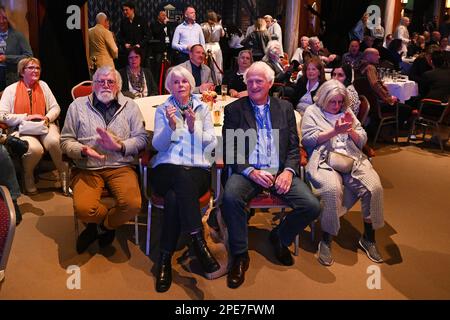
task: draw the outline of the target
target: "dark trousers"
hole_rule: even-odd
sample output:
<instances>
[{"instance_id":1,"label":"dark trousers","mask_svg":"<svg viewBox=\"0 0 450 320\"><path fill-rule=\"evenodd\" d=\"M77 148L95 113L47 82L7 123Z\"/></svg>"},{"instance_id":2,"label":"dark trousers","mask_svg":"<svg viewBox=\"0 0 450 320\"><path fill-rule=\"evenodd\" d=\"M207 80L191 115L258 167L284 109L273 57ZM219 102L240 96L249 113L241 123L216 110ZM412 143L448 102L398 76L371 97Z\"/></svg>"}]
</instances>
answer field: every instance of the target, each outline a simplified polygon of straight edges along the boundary
<instances>
[{"instance_id":1,"label":"dark trousers","mask_svg":"<svg viewBox=\"0 0 450 320\"><path fill-rule=\"evenodd\" d=\"M245 209L246 203L262 191L262 187L240 174L232 174L226 183L222 203L222 214L228 229L230 250L232 255L242 254L248 250L248 236L247 217ZM279 234L282 244L286 246L290 245L294 240L296 235L319 216L320 210L320 205L318 200L312 193L308 186L299 177L294 177L292 183L290 190L286 194L278 196L283 200L293 209L279 225ZM274 188L269 192L276 194Z\"/></svg>"},{"instance_id":2,"label":"dark trousers","mask_svg":"<svg viewBox=\"0 0 450 320\"><path fill-rule=\"evenodd\" d=\"M209 171L201 168L187 167L170 164L161 164L150 171L150 179L153 191L157 194L164 197L164 212L160 242L160 250L166 252L172 253L175 251L180 232L187 233L202 229L202 223L199 202L199 198L209 189L211 182L211 175Z\"/></svg>"},{"instance_id":3,"label":"dark trousers","mask_svg":"<svg viewBox=\"0 0 450 320\"><path fill-rule=\"evenodd\" d=\"M2 66L0 66L0 91L3 91L6 87L6 67Z\"/></svg>"},{"instance_id":4,"label":"dark trousers","mask_svg":"<svg viewBox=\"0 0 450 320\"><path fill-rule=\"evenodd\" d=\"M15 200L21 195L19 183L18 182L14 165L6 148L2 145L0 145L0 185L5 185L8 189L10 193L13 200Z\"/></svg>"}]
</instances>

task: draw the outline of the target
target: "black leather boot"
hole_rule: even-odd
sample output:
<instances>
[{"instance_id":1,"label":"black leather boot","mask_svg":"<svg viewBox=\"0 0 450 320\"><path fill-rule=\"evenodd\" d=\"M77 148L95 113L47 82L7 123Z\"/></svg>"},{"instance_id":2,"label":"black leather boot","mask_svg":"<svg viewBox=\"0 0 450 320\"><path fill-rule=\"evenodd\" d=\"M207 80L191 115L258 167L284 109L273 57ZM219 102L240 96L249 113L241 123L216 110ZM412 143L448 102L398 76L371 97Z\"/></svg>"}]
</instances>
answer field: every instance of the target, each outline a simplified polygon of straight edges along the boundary
<instances>
[{"instance_id":1,"label":"black leather boot","mask_svg":"<svg viewBox=\"0 0 450 320\"><path fill-rule=\"evenodd\" d=\"M158 267L156 278L156 291L159 292L165 292L170 288L172 281L172 271L171 262L172 254L165 252L161 252Z\"/></svg>"},{"instance_id":2,"label":"black leather boot","mask_svg":"<svg viewBox=\"0 0 450 320\"><path fill-rule=\"evenodd\" d=\"M192 239L192 245L195 253L199 261L203 268L206 273L212 273L220 269L220 266L216 259L214 258L209 249L203 236L203 232L201 231L191 235Z\"/></svg>"},{"instance_id":3,"label":"black leather boot","mask_svg":"<svg viewBox=\"0 0 450 320\"><path fill-rule=\"evenodd\" d=\"M12 136L8 136L6 139L5 144L9 149L12 153L20 158L21 157L28 151L29 145L28 141L22 140L16 137Z\"/></svg>"}]
</instances>

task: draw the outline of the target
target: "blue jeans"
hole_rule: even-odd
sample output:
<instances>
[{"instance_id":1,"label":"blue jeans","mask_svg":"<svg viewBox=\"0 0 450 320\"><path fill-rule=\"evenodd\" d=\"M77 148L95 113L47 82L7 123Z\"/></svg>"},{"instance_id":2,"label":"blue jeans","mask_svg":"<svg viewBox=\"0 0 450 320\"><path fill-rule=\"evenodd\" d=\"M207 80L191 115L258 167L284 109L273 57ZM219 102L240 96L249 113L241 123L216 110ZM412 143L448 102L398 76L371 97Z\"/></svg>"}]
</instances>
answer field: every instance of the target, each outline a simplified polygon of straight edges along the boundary
<instances>
[{"instance_id":1,"label":"blue jeans","mask_svg":"<svg viewBox=\"0 0 450 320\"><path fill-rule=\"evenodd\" d=\"M228 229L230 250L232 255L237 255L247 252L248 248L248 238L247 215L245 209L246 203L262 191L262 187L240 174L232 174L226 183L221 208L222 214ZM285 195L277 195L293 209L280 224L278 227L278 232L282 245L289 246L294 240L296 235L318 217L320 213L320 205L318 200L312 193L308 186L298 177L293 177L291 188ZM270 193L276 194L275 190L271 188Z\"/></svg>"},{"instance_id":2,"label":"blue jeans","mask_svg":"<svg viewBox=\"0 0 450 320\"><path fill-rule=\"evenodd\" d=\"M13 200L15 200L21 195L20 188L16 175L15 169L14 165L6 148L2 145L0 145L0 185L5 185L8 189L10 193Z\"/></svg>"}]
</instances>

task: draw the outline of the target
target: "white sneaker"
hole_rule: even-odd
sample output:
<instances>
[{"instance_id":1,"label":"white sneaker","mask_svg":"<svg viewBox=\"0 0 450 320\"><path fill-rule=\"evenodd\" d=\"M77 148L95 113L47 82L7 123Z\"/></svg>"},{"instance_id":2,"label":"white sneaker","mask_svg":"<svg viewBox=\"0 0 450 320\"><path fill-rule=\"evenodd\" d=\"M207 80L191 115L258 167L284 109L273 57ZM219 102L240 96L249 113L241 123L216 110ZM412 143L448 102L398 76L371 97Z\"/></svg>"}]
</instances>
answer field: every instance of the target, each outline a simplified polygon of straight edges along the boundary
<instances>
[{"instance_id":1,"label":"white sneaker","mask_svg":"<svg viewBox=\"0 0 450 320\"><path fill-rule=\"evenodd\" d=\"M34 195L38 193L38 191L35 185L34 177L33 175L27 176L29 175L24 175L24 179L25 189L26 194L30 195Z\"/></svg>"}]
</instances>

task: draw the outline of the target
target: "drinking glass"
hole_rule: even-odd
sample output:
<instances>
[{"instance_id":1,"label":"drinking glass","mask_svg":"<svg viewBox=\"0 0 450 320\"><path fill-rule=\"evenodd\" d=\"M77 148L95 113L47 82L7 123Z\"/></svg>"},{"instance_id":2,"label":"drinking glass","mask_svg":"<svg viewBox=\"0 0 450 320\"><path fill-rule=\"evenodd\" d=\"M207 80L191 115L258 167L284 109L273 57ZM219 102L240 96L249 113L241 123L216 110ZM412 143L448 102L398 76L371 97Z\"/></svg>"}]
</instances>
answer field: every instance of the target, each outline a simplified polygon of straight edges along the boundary
<instances>
[{"instance_id":1,"label":"drinking glass","mask_svg":"<svg viewBox=\"0 0 450 320\"><path fill-rule=\"evenodd\" d=\"M226 97L228 92L228 86L223 84L221 86L222 101L226 101Z\"/></svg>"},{"instance_id":2,"label":"drinking glass","mask_svg":"<svg viewBox=\"0 0 450 320\"><path fill-rule=\"evenodd\" d=\"M214 126L220 126L222 125L221 116L222 110L220 106L215 106L217 107L213 108L213 120Z\"/></svg>"}]
</instances>

